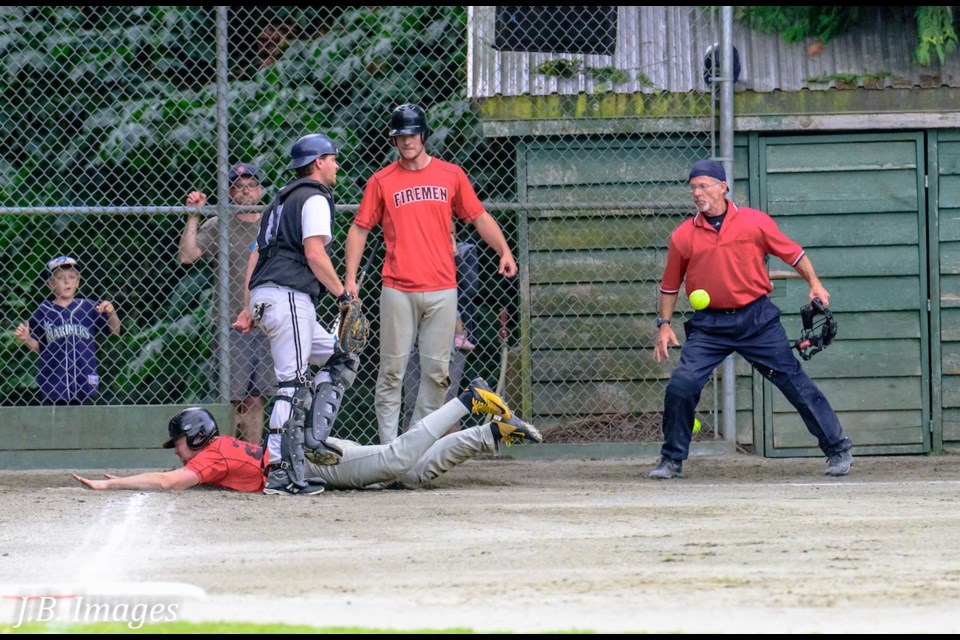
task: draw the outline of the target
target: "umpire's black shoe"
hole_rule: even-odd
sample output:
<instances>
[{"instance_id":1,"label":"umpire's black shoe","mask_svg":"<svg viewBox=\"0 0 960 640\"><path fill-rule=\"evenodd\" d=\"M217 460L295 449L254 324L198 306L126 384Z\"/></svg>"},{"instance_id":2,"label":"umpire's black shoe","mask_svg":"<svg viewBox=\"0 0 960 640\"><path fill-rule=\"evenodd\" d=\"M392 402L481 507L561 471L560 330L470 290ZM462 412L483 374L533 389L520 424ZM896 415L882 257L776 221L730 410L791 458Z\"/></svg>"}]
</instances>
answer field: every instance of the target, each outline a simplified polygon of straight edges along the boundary
<instances>
[{"instance_id":1,"label":"umpire's black shoe","mask_svg":"<svg viewBox=\"0 0 960 640\"><path fill-rule=\"evenodd\" d=\"M658 462L657 466L650 472L649 477L655 479L669 479L682 477L682 462L673 460L662 456Z\"/></svg>"},{"instance_id":2,"label":"umpire's black shoe","mask_svg":"<svg viewBox=\"0 0 960 640\"><path fill-rule=\"evenodd\" d=\"M852 466L853 458L851 450L847 450L840 453L827 457L827 468L824 475L831 476L844 476L848 474Z\"/></svg>"}]
</instances>

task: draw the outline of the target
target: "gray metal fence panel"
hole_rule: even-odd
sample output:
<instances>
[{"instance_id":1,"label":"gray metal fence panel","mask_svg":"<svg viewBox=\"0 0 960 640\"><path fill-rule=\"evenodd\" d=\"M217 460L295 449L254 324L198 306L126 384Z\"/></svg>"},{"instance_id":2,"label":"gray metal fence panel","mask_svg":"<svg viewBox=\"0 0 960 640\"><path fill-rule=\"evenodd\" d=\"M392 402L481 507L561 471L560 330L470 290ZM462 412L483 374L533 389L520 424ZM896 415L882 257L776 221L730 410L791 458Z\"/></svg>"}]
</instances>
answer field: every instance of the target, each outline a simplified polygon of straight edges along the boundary
<instances>
[{"instance_id":1,"label":"gray metal fence panel","mask_svg":"<svg viewBox=\"0 0 960 640\"><path fill-rule=\"evenodd\" d=\"M540 279L568 270L567 280L585 284L630 281L637 304L603 309L570 298L550 316L559 322L602 313L617 329L604 337L613 345L629 345L629 357L649 358L650 339L629 327L650 325L666 234L626 244L589 242L571 264L540 238L525 238L542 252L534 257L522 245L521 228L551 207L589 208L589 217L604 223L641 219L665 227L690 201L684 186L687 160L715 155L715 95L707 84L688 95L618 93L617 75L591 74L589 83L565 94L540 96L523 111L523 95L504 109L468 95L468 10L464 7L352 7L13 6L0 8L0 91L0 230L7 259L0 263L0 280L7 293L0 307L5 356L0 363L0 407L50 404L40 383L40 357L19 339L17 329L53 294L43 273L47 261L62 255L75 257L80 278L76 296L113 304L122 325L120 335L96 327L98 391L87 402L100 405L174 405L242 401L225 379L256 366L225 346L243 296L229 264L249 248L248 224L291 176L285 169L292 143L305 133L326 133L342 148L335 192L339 214L333 247L334 265L343 276L343 241L369 175L395 158L386 130L391 111L400 103L415 102L426 108L433 133L427 146L432 155L462 165L517 256L528 256ZM509 398L521 394L523 346L534 351L534 360L571 354L540 352L543 335L521 345L522 282L498 277L496 257L469 225L454 224L457 240L477 245L478 286L469 299L470 350L452 346L454 385L479 375L502 384ZM663 381L635 363L617 365L630 379L608 381L610 358L580 362L580 384L569 385L571 405L589 405L590 389L623 383L636 394L636 413L607 421L608 428L581 431L576 438L602 442L617 438L611 425L654 423ZM373 328L357 384L347 395L337 434L376 442L372 389L377 375L381 249L362 293ZM230 168L239 163L256 166L262 198L231 205ZM690 13L701 34L717 28L715 12ZM662 58L659 69L634 70L648 78L670 77L674 61ZM328 325L336 312L332 296L318 302L318 319ZM189 239L193 225L211 225L201 235L199 258ZM575 54L548 55L557 73ZM635 35L617 38L617 46L646 46ZM590 55L591 66L603 70L604 55ZM269 411L270 384L250 395L263 394ZM681 133L686 156L673 153ZM558 135L557 122L568 124L567 135ZM644 273L621 273L624 263ZM634 58L621 49L616 60Z\"/></svg>"}]
</instances>

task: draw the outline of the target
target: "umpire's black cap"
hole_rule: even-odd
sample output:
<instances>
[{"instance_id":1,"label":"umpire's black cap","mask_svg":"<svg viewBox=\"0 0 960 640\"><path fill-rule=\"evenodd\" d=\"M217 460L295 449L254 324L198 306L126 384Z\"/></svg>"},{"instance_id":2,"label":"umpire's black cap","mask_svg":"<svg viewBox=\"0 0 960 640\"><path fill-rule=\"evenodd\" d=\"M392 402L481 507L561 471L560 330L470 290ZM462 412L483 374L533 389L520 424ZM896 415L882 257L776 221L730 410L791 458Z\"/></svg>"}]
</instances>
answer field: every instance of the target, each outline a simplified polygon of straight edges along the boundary
<instances>
[{"instance_id":1,"label":"umpire's black cap","mask_svg":"<svg viewBox=\"0 0 960 640\"><path fill-rule=\"evenodd\" d=\"M715 160L709 159L696 161L692 166L688 177L688 181L700 176L706 176L714 178L722 182L726 182L726 176L725 171L721 163Z\"/></svg>"}]
</instances>

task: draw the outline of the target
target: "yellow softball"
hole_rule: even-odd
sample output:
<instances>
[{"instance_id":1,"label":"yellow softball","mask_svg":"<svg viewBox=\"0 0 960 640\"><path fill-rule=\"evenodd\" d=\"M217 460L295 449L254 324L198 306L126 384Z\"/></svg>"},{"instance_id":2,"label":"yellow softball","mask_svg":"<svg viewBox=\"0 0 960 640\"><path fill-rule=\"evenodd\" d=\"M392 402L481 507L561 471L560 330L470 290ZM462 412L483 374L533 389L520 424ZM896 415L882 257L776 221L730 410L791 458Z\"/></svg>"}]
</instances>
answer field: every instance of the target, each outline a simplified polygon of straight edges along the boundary
<instances>
[{"instance_id":1,"label":"yellow softball","mask_svg":"<svg viewBox=\"0 0 960 640\"><path fill-rule=\"evenodd\" d=\"M697 289L690 294L689 299L691 305L694 310L702 310L709 306L710 302L710 295L703 289Z\"/></svg>"}]
</instances>

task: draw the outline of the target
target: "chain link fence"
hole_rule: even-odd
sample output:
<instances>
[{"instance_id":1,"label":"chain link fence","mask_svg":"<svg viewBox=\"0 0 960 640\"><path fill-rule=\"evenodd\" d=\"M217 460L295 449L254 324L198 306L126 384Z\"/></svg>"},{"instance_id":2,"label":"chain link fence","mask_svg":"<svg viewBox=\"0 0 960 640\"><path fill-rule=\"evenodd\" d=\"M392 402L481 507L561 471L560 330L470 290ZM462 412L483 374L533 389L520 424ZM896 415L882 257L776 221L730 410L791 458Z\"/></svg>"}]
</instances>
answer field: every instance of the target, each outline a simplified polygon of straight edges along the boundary
<instances>
[{"instance_id":1,"label":"chain link fence","mask_svg":"<svg viewBox=\"0 0 960 640\"><path fill-rule=\"evenodd\" d=\"M615 65L607 52L541 54L544 44L522 46L543 22L511 30L507 44L484 34L477 7L206 7L10 6L0 8L0 88L0 179L4 259L0 276L7 293L0 307L4 331L0 405L49 405L63 359L45 366L20 327L25 323L44 346L64 334L95 342L97 392L82 402L98 404L174 404L234 401L258 431L274 390L268 378L249 398L232 388L270 362L257 345L224 348L243 297L232 271L249 247L257 214L292 176L284 170L292 143L305 133L326 133L339 144L341 167L335 192L339 213L332 253L338 272L343 275L343 241L368 176L396 158L385 130L397 104L415 102L426 109L432 131L428 152L462 166L523 264L520 278L498 277L496 256L469 225L455 224L456 239L464 249L461 296L465 341L450 349L455 386L481 375L553 431L553 442L632 440L658 434L664 372L650 358L656 291L670 230L690 210L685 171L694 159L714 155L714 102L702 81L689 95L666 96L655 80L678 66L699 70L702 48L695 46L683 62L665 55L633 56L651 43L628 31L626 7L613 8L614 22L582 22L599 33L565 31L574 38L616 40ZM490 114L482 96L468 94L466 77L474 66L468 36L502 56L527 56L525 72L542 98L531 111ZM377 369L381 250L368 251L372 266L362 292L373 330L357 382L347 395L336 431L364 442L377 441L372 395ZM43 269L56 256L73 256L79 280L76 297L113 303L122 328L115 336L102 309L84 320L72 314L58 334L40 312L61 295ZM619 94L626 101L639 95L662 110L643 114L629 107L579 115L604 127L538 133L509 127L543 119L562 120L577 107L540 117L553 99L593 103ZM661 121L673 110L711 123L705 128L620 127L624 122ZM333 323L335 302L328 296L317 304L321 324ZM710 33L716 15L687 7L703 32ZM230 179L239 162L242 183L238 185ZM205 195L188 206L188 193ZM716 422L704 415L705 432ZM414 383L404 395L412 405Z\"/></svg>"}]
</instances>

